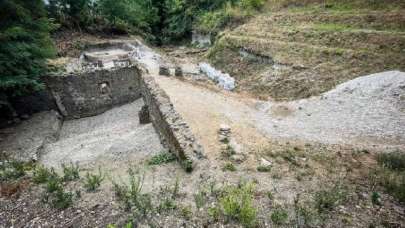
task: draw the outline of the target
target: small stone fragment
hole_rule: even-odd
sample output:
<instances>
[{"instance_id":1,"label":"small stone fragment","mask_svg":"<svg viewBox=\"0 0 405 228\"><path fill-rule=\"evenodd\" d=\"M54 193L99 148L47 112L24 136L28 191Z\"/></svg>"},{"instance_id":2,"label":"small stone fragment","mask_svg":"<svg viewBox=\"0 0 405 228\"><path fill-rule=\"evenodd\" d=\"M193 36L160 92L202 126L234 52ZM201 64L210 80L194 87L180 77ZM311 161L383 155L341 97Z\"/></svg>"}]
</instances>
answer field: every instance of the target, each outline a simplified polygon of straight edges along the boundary
<instances>
[{"instance_id":1,"label":"small stone fragment","mask_svg":"<svg viewBox=\"0 0 405 228\"><path fill-rule=\"evenodd\" d=\"M170 76L170 71L168 67L163 65L162 65L160 66L159 67L159 75Z\"/></svg>"},{"instance_id":2,"label":"small stone fragment","mask_svg":"<svg viewBox=\"0 0 405 228\"><path fill-rule=\"evenodd\" d=\"M181 68L182 67L177 66L175 69L175 76L178 77L182 77L183 76L183 72Z\"/></svg>"},{"instance_id":3,"label":"small stone fragment","mask_svg":"<svg viewBox=\"0 0 405 228\"><path fill-rule=\"evenodd\" d=\"M138 114L139 118L140 125L141 124L147 124L151 122L149 112L148 106L147 105L143 105L141 109Z\"/></svg>"}]
</instances>

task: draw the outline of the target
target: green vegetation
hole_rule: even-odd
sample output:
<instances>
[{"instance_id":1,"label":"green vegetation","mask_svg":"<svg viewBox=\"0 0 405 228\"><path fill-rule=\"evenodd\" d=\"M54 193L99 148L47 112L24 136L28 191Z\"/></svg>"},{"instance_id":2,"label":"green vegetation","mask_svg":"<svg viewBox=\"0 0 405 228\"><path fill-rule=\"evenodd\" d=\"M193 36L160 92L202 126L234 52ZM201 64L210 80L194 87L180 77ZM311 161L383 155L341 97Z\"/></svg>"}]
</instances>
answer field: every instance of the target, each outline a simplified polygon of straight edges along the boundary
<instances>
[{"instance_id":1,"label":"green vegetation","mask_svg":"<svg viewBox=\"0 0 405 228\"><path fill-rule=\"evenodd\" d=\"M171 153L167 152L163 152L154 156L150 159L147 162L148 165L159 165L168 163L172 162L176 160L176 157Z\"/></svg>"},{"instance_id":2,"label":"green vegetation","mask_svg":"<svg viewBox=\"0 0 405 228\"><path fill-rule=\"evenodd\" d=\"M274 209L270 216L273 223L277 225L281 225L285 224L288 220L288 214L286 210L280 207L278 207Z\"/></svg>"},{"instance_id":3,"label":"green vegetation","mask_svg":"<svg viewBox=\"0 0 405 228\"><path fill-rule=\"evenodd\" d=\"M254 227L256 224L256 219L257 209L253 206L254 183L242 183L237 186L226 186L223 190L222 194L219 200L223 214L229 219L233 219L239 222L246 227Z\"/></svg>"},{"instance_id":4,"label":"green vegetation","mask_svg":"<svg viewBox=\"0 0 405 228\"><path fill-rule=\"evenodd\" d=\"M229 171L233 172L237 170L234 164L230 162L227 162L222 169L224 171Z\"/></svg>"},{"instance_id":5,"label":"green vegetation","mask_svg":"<svg viewBox=\"0 0 405 228\"><path fill-rule=\"evenodd\" d=\"M18 0L4 0L0 2L0 44L0 96L7 100L7 98L28 93L32 91L40 89L44 87L38 78L46 72L46 59L54 56L54 49L49 35L52 25L46 17L46 11L42 0L34 0L30 1Z\"/></svg>"},{"instance_id":6,"label":"green vegetation","mask_svg":"<svg viewBox=\"0 0 405 228\"><path fill-rule=\"evenodd\" d=\"M104 179L104 175L102 174L100 168L98 174L94 174L86 173L84 186L88 192L92 192L97 190L100 187L101 183Z\"/></svg>"},{"instance_id":7,"label":"green vegetation","mask_svg":"<svg viewBox=\"0 0 405 228\"><path fill-rule=\"evenodd\" d=\"M26 165L22 162L14 161L4 161L0 163L0 181L5 181L10 180L17 179L25 175L26 174L24 165Z\"/></svg>"},{"instance_id":8,"label":"green vegetation","mask_svg":"<svg viewBox=\"0 0 405 228\"><path fill-rule=\"evenodd\" d=\"M79 173L79 169L78 164L74 165L73 163L68 164L70 165L63 164L61 165L63 170L63 178L62 176L63 181L68 182L66 181L71 181L78 180L80 177Z\"/></svg>"},{"instance_id":9,"label":"green vegetation","mask_svg":"<svg viewBox=\"0 0 405 228\"><path fill-rule=\"evenodd\" d=\"M329 211L333 209L337 206L345 202L347 198L347 192L345 188L339 184L335 184L332 188L324 190L321 190L315 193L315 205L319 213L323 213Z\"/></svg>"},{"instance_id":10,"label":"green vegetation","mask_svg":"<svg viewBox=\"0 0 405 228\"><path fill-rule=\"evenodd\" d=\"M129 184L120 184L113 181L113 189L118 199L124 206L126 210L131 211L136 218L141 218L147 216L153 209L152 200L150 195L142 193L142 189L144 178L144 176L139 174L140 173L135 171L132 169L128 169L129 179Z\"/></svg>"},{"instance_id":11,"label":"green vegetation","mask_svg":"<svg viewBox=\"0 0 405 228\"><path fill-rule=\"evenodd\" d=\"M257 167L257 171L260 172L270 172L271 170L271 166L267 165L261 165Z\"/></svg>"},{"instance_id":12,"label":"green vegetation","mask_svg":"<svg viewBox=\"0 0 405 228\"><path fill-rule=\"evenodd\" d=\"M377 160L380 167L375 170L373 174L377 182L385 188L387 192L397 198L400 202L405 202L405 153L400 151L395 151L390 153L386 153L378 155Z\"/></svg>"},{"instance_id":13,"label":"green vegetation","mask_svg":"<svg viewBox=\"0 0 405 228\"><path fill-rule=\"evenodd\" d=\"M205 204L207 199L207 193L205 191L201 190L195 194L194 195L194 199L196 206L198 209L204 207Z\"/></svg>"}]
</instances>

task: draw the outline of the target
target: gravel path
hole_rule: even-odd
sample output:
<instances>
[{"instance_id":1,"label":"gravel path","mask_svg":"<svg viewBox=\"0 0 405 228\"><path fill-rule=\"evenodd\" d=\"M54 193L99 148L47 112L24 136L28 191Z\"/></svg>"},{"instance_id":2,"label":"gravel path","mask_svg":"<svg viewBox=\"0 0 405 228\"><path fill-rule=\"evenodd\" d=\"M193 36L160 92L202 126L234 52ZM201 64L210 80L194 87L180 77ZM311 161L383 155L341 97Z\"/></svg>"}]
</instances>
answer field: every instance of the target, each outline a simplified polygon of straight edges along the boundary
<instances>
[{"instance_id":1,"label":"gravel path","mask_svg":"<svg viewBox=\"0 0 405 228\"><path fill-rule=\"evenodd\" d=\"M156 65L146 64L150 71L155 77L158 83L169 95L176 108L184 117L209 154L218 153L220 145L217 141L217 131L220 124L225 123L230 124L236 137L241 144L249 146L253 145L260 146L267 138L318 142L322 143L350 145L362 147L405 147L405 73L394 71L370 75L351 80L320 96L289 102L264 102L247 98L241 95L219 90L214 90L170 77L156 76ZM160 55L163 61L171 62L164 55ZM189 61L190 67L196 64ZM184 66L184 58L181 62Z\"/></svg>"}]
</instances>

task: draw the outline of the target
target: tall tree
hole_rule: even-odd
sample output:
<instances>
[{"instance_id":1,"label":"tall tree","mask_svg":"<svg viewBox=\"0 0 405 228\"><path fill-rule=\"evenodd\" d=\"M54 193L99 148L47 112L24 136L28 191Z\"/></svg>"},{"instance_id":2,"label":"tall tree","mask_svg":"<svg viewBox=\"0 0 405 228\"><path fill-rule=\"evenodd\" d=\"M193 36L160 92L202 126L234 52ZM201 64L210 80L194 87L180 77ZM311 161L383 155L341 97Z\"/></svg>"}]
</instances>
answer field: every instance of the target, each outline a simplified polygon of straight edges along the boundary
<instances>
[{"instance_id":1,"label":"tall tree","mask_svg":"<svg viewBox=\"0 0 405 228\"><path fill-rule=\"evenodd\" d=\"M13 96L31 92L31 91L40 89L44 86L39 81L39 77L46 72L46 59L55 55L55 53L53 45L49 35L51 25L47 19L43 1L41 0L0 0L0 95Z\"/></svg>"}]
</instances>

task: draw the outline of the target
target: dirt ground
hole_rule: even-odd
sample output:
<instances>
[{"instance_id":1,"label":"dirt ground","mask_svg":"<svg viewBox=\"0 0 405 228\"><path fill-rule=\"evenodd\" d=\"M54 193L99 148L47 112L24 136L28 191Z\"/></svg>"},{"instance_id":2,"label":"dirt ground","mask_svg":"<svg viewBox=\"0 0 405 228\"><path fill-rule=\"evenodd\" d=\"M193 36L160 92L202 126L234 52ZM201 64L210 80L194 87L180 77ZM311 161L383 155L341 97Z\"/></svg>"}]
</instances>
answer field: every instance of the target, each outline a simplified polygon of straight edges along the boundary
<instances>
[{"instance_id":1,"label":"dirt ground","mask_svg":"<svg viewBox=\"0 0 405 228\"><path fill-rule=\"evenodd\" d=\"M200 161L193 173L185 173L176 161L165 164L152 165L147 162L160 152L154 137L145 137L153 133L151 126L138 126L136 117L126 114L133 106L123 106L116 119L111 111L87 120L76 120L63 126L60 140L44 148L42 164L56 167L56 171L61 174L60 163L72 158L80 164L80 179L62 184L65 190L74 193L73 205L65 209L57 209L42 200L46 186L32 182L33 170L27 166L25 177L1 182L0 213L0 227L106 227L113 224L121 228L130 221L138 227L242 227L240 220L221 215L216 219L212 214L212 209L222 204L216 192L223 193L227 185L236 186L244 181L254 183L253 204L257 211L255 227L405 227L405 208L375 182L372 176L373 170L377 168L376 154L389 151L404 144L400 135L398 141L383 141L380 146L365 147L376 139L364 137L363 143L338 144L320 140L308 140L304 137L284 137L266 129L265 122L290 117L293 111L282 107L267 109L266 103L254 99L245 94L222 91L195 71L195 64L199 58L191 58L182 65L189 65L189 73L182 79L154 75L157 82L168 94L178 112L183 116L202 145L207 158ZM129 183L127 169L132 167L137 170L142 180L142 193L149 194L152 200L153 210L144 217L135 217L133 211L127 210L118 197L113 187L113 182ZM98 173L99 167L105 177L100 186L95 192L87 192L84 186L87 172ZM316 207L321 191L326 191L341 197L330 209L321 210ZM150 63L155 63L160 58L174 65L187 54L178 54L158 52L150 56ZM230 126L229 142L221 142L218 131L223 123ZM287 218L279 225L272 214L280 208L285 210ZM304 135L305 130L286 129L288 136ZM175 204L166 205L167 196L174 188L177 192L170 202ZM373 202L372 197L375 192L379 194L380 203ZM151 64L150 73L156 73L157 64ZM204 195L202 207L197 200L200 195ZM142 145L133 151L127 145ZM260 172L262 166L271 168ZM164 210L157 210L164 204ZM134 131L126 131L129 126ZM190 50L182 49L183 53ZM343 137L332 133L336 137ZM339 188L339 192L332 191Z\"/></svg>"}]
</instances>

